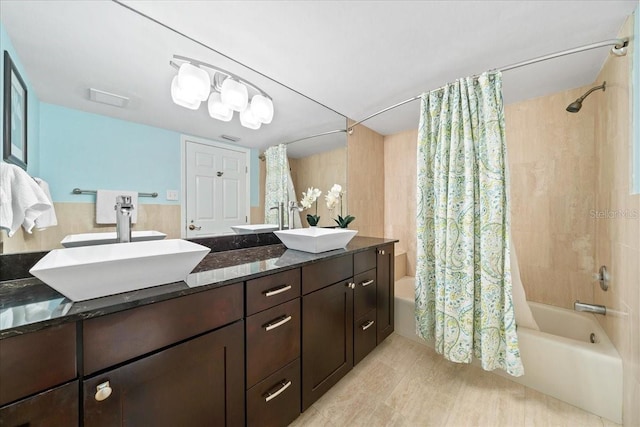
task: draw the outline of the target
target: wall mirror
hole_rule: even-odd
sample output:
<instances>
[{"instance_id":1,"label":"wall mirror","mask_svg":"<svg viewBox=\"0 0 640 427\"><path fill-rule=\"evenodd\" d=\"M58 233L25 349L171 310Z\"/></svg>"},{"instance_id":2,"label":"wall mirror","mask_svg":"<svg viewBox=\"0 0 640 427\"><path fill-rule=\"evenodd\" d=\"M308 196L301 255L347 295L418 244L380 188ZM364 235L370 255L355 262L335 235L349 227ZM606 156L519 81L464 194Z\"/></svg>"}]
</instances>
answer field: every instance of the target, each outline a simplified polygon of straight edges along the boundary
<instances>
[{"instance_id":1,"label":"wall mirror","mask_svg":"<svg viewBox=\"0 0 640 427\"><path fill-rule=\"evenodd\" d=\"M94 2L2 1L0 5L2 51L9 51L27 84L30 96L28 173L48 181L56 207L58 226L29 235L21 232L9 239L2 231L3 253L44 250L60 247L60 241L65 235L87 232L112 231L114 227L100 227L95 224L95 194L73 194L72 189L122 189L159 193L156 199L140 199L141 221L134 229L156 229L174 237L180 237L180 204L184 202L179 190L177 202L167 192L181 189L181 136L187 135L251 149L250 170L250 223L261 223L261 163L259 156L267 147L346 127L346 118L324 106L218 52L139 14L116 2ZM205 101L197 110L186 109L172 102L170 87L177 70L169 63L175 54L208 63L237 75L258 86L273 98L275 112L273 121L254 131L241 126L237 114L228 123L210 118ZM300 164L297 174L307 176L315 164L327 180L346 178L346 133L336 133L289 144L288 149L293 171ZM317 161L324 152L343 153L344 160ZM324 182L310 183L301 177L300 185L325 186ZM299 186L295 191L299 197L304 189Z\"/></svg>"}]
</instances>

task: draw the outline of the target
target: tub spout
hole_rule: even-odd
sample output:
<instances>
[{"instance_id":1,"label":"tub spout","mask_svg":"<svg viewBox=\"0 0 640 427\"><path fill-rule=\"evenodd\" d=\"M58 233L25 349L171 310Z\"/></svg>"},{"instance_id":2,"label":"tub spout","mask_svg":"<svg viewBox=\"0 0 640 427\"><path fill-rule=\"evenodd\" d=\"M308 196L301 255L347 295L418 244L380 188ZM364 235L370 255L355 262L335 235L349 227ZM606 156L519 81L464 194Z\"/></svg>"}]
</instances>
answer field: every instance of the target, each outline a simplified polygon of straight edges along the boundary
<instances>
[{"instance_id":1,"label":"tub spout","mask_svg":"<svg viewBox=\"0 0 640 427\"><path fill-rule=\"evenodd\" d=\"M588 312L596 314L606 315L606 307L602 305L595 304L591 304L583 303L578 300L574 301L574 310L581 312Z\"/></svg>"}]
</instances>

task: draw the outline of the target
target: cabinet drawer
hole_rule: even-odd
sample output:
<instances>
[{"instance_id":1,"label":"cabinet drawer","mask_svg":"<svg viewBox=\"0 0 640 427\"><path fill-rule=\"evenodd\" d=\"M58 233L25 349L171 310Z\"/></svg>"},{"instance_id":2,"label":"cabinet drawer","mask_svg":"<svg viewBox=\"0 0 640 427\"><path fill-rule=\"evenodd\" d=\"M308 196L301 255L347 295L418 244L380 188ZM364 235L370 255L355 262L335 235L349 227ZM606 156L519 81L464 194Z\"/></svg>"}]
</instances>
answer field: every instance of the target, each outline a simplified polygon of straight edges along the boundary
<instances>
[{"instance_id":1,"label":"cabinet drawer","mask_svg":"<svg viewBox=\"0 0 640 427\"><path fill-rule=\"evenodd\" d=\"M354 365L360 361L372 350L376 347L377 328L376 323L376 310L374 309L359 319L354 322Z\"/></svg>"},{"instance_id":2,"label":"cabinet drawer","mask_svg":"<svg viewBox=\"0 0 640 427\"><path fill-rule=\"evenodd\" d=\"M376 253L375 249L370 249L365 251L354 254L354 274L356 275L376 267Z\"/></svg>"},{"instance_id":3,"label":"cabinet drawer","mask_svg":"<svg viewBox=\"0 0 640 427\"><path fill-rule=\"evenodd\" d=\"M27 396L59 385L74 379L77 375L76 360L76 323L68 323L58 326L50 327L43 330L0 340L0 406Z\"/></svg>"},{"instance_id":4,"label":"cabinet drawer","mask_svg":"<svg viewBox=\"0 0 640 427\"><path fill-rule=\"evenodd\" d=\"M247 391L247 426L286 426L296 419L300 413L301 395L300 370L300 358L291 363L259 383Z\"/></svg>"},{"instance_id":5,"label":"cabinet drawer","mask_svg":"<svg viewBox=\"0 0 640 427\"><path fill-rule=\"evenodd\" d=\"M45 426L62 426L69 427L78 426L78 405L79 401L78 392L78 380L47 391L37 395L12 404L0 409L0 426L6 427Z\"/></svg>"},{"instance_id":6,"label":"cabinet drawer","mask_svg":"<svg viewBox=\"0 0 640 427\"><path fill-rule=\"evenodd\" d=\"M247 281L246 286L246 315L249 316L253 314L298 297L300 296L300 269L295 269Z\"/></svg>"},{"instance_id":7,"label":"cabinet drawer","mask_svg":"<svg viewBox=\"0 0 640 427\"><path fill-rule=\"evenodd\" d=\"M230 323L243 317L243 284L239 283L207 291L148 305L84 321L83 336L84 362L85 374L89 374L172 344L185 339Z\"/></svg>"},{"instance_id":8,"label":"cabinet drawer","mask_svg":"<svg viewBox=\"0 0 640 427\"><path fill-rule=\"evenodd\" d=\"M349 278L353 276L353 255L349 255L324 261L302 267L302 293L305 295L314 291L335 283Z\"/></svg>"},{"instance_id":9,"label":"cabinet drawer","mask_svg":"<svg viewBox=\"0 0 640 427\"><path fill-rule=\"evenodd\" d=\"M354 276L354 282L355 286L354 291L354 318L358 319L371 310L376 309L376 296L377 292L376 273L376 269L373 269L366 272Z\"/></svg>"},{"instance_id":10,"label":"cabinet drawer","mask_svg":"<svg viewBox=\"0 0 640 427\"><path fill-rule=\"evenodd\" d=\"M301 325L300 318L300 298L296 299L251 316L246 319L247 376L247 389L293 360L300 356L300 329Z\"/></svg>"}]
</instances>

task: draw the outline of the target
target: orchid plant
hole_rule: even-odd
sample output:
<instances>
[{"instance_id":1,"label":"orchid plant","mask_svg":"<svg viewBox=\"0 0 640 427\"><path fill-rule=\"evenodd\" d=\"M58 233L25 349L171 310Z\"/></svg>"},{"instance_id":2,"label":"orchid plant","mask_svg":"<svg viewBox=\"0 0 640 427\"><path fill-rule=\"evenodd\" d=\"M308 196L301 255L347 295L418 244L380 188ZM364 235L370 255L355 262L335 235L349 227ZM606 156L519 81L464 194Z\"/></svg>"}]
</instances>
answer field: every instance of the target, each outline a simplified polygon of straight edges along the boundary
<instances>
[{"instance_id":1,"label":"orchid plant","mask_svg":"<svg viewBox=\"0 0 640 427\"><path fill-rule=\"evenodd\" d=\"M340 214L337 219L334 220L340 228L347 228L350 223L355 220L355 217L351 215L347 215L344 217L342 217L343 212L342 211L342 199L345 193L342 188L339 184L334 184L325 197L326 204L328 209L333 212L333 211L337 206L339 202L340 206Z\"/></svg>"},{"instance_id":2,"label":"orchid plant","mask_svg":"<svg viewBox=\"0 0 640 427\"><path fill-rule=\"evenodd\" d=\"M306 218L310 226L316 226L321 218L317 214L317 200L322 193L319 189L313 187L309 187L307 191L302 193L303 197L300 202L303 209L304 210L310 209L314 203L315 205L315 215L307 214Z\"/></svg>"}]
</instances>

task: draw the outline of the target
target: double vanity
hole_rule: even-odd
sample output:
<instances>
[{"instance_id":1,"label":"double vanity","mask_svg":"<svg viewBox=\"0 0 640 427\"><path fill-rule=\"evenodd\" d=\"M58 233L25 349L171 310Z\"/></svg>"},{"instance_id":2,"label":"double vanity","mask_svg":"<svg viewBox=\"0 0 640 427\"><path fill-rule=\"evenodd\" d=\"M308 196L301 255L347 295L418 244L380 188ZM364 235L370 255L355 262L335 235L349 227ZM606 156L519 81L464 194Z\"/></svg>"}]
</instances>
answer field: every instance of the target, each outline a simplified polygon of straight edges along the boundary
<instances>
[{"instance_id":1,"label":"double vanity","mask_svg":"<svg viewBox=\"0 0 640 427\"><path fill-rule=\"evenodd\" d=\"M14 313L13 322L5 321L0 332L0 425L116 426L120 425L189 426L286 426L301 414L393 331L394 240L356 236L345 248L315 254L285 248L271 232L258 235L196 240L212 250L184 281L73 303L45 284L13 268L12 277L0 283L1 311ZM33 319L33 307L46 307L48 315ZM34 262L14 255L28 270Z\"/></svg>"}]
</instances>

